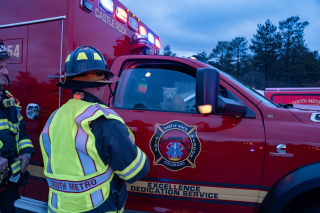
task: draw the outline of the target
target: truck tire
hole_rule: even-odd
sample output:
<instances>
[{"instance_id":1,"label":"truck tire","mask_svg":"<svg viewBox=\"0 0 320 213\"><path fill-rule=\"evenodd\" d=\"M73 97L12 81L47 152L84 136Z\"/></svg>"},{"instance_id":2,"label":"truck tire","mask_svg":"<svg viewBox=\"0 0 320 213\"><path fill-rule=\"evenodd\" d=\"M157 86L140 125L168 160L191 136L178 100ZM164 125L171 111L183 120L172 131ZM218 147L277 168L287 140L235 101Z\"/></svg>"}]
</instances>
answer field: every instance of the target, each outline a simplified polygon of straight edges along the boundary
<instances>
[{"instance_id":1,"label":"truck tire","mask_svg":"<svg viewBox=\"0 0 320 213\"><path fill-rule=\"evenodd\" d=\"M288 212L293 213L320 213L320 201L316 203L310 203L305 205L299 206L298 206L294 209Z\"/></svg>"}]
</instances>

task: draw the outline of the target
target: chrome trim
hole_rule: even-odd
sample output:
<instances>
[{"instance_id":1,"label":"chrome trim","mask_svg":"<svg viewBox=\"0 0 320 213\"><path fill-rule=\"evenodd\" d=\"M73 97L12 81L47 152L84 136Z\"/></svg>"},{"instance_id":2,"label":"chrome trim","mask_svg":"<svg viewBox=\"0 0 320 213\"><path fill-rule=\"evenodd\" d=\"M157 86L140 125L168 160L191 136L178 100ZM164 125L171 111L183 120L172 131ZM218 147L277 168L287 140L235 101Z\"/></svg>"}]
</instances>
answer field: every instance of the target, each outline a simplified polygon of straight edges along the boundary
<instances>
[{"instance_id":1,"label":"chrome trim","mask_svg":"<svg viewBox=\"0 0 320 213\"><path fill-rule=\"evenodd\" d=\"M22 25L31 24L37 23L50 21L55 20L64 19L67 17L65 16L58 16L60 17L55 17L43 19L36 20L24 22L14 23L12 24L0 25L0 28L10 27L14 26L18 26Z\"/></svg>"},{"instance_id":2,"label":"chrome trim","mask_svg":"<svg viewBox=\"0 0 320 213\"><path fill-rule=\"evenodd\" d=\"M315 119L316 115L320 115L320 113L312 113L310 119L312 120L310 121L316 122L320 122L320 120L317 120Z\"/></svg>"},{"instance_id":3,"label":"chrome trim","mask_svg":"<svg viewBox=\"0 0 320 213\"><path fill-rule=\"evenodd\" d=\"M47 202L43 202L38 200L33 199L21 196L21 199L18 199L14 204L16 208L18 208L34 212L43 213L47 213L47 209L48 205Z\"/></svg>"},{"instance_id":4,"label":"chrome trim","mask_svg":"<svg viewBox=\"0 0 320 213\"><path fill-rule=\"evenodd\" d=\"M61 39L61 45L60 60L60 76L62 75L62 61L63 45L63 31L64 25L64 21L62 18L62 24ZM61 106L61 87L59 87L59 109ZM60 77L60 82L61 82L61 78Z\"/></svg>"},{"instance_id":5,"label":"chrome trim","mask_svg":"<svg viewBox=\"0 0 320 213\"><path fill-rule=\"evenodd\" d=\"M135 32L138 30L138 24L137 20L133 19L135 18L129 17L128 21L129 25L129 28Z\"/></svg>"},{"instance_id":6,"label":"chrome trim","mask_svg":"<svg viewBox=\"0 0 320 213\"><path fill-rule=\"evenodd\" d=\"M184 101L186 102L190 100L195 97L195 93L185 98Z\"/></svg>"},{"instance_id":7,"label":"chrome trim","mask_svg":"<svg viewBox=\"0 0 320 213\"><path fill-rule=\"evenodd\" d=\"M148 36L147 35L143 35L136 33L133 35L133 40L138 43L147 43L148 41Z\"/></svg>"}]
</instances>

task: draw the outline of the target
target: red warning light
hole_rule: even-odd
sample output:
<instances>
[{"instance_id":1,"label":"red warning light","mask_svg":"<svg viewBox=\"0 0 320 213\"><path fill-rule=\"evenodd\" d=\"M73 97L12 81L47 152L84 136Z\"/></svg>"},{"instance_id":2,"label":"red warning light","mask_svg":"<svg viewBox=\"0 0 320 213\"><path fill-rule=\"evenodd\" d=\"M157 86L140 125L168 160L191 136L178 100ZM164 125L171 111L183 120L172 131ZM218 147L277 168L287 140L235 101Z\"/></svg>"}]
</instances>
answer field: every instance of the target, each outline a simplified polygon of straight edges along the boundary
<instances>
[{"instance_id":1,"label":"red warning light","mask_svg":"<svg viewBox=\"0 0 320 213\"><path fill-rule=\"evenodd\" d=\"M161 45L161 43L159 39L155 39L155 47L160 49Z\"/></svg>"},{"instance_id":2,"label":"red warning light","mask_svg":"<svg viewBox=\"0 0 320 213\"><path fill-rule=\"evenodd\" d=\"M142 35L147 35L147 31L143 26L139 26L139 33Z\"/></svg>"},{"instance_id":3,"label":"red warning light","mask_svg":"<svg viewBox=\"0 0 320 213\"><path fill-rule=\"evenodd\" d=\"M121 8L119 7L117 7L116 12L116 16L121 22L126 23L127 21L127 12Z\"/></svg>"}]
</instances>

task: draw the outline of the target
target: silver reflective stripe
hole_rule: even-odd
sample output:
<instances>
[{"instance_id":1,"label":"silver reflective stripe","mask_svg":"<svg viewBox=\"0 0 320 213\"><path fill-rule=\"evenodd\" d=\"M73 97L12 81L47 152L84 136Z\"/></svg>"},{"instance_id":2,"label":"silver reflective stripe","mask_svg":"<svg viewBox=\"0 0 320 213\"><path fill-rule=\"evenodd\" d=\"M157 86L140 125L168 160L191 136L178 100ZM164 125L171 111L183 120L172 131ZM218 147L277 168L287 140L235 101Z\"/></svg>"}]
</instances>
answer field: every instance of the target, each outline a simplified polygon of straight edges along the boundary
<instances>
[{"instance_id":1,"label":"silver reflective stripe","mask_svg":"<svg viewBox=\"0 0 320 213\"><path fill-rule=\"evenodd\" d=\"M113 110L108 108L104 108L99 105L100 104L95 104L95 106L99 109L107 116L109 116L109 113L115 115L119 117L119 115Z\"/></svg>"},{"instance_id":2,"label":"silver reflective stripe","mask_svg":"<svg viewBox=\"0 0 320 213\"><path fill-rule=\"evenodd\" d=\"M22 164L20 163L19 163L13 167L12 170L13 171L14 171ZM17 173L16 171L15 173ZM20 171L20 170L19 169L19 171Z\"/></svg>"},{"instance_id":3,"label":"silver reflective stripe","mask_svg":"<svg viewBox=\"0 0 320 213\"><path fill-rule=\"evenodd\" d=\"M4 126L9 125L8 122L2 122L1 121L0 126Z\"/></svg>"},{"instance_id":4,"label":"silver reflective stripe","mask_svg":"<svg viewBox=\"0 0 320 213\"><path fill-rule=\"evenodd\" d=\"M51 173L52 174L51 166L50 162L51 158L51 144L49 136L49 127L54 116L58 110L56 110L49 118L42 132L42 139L44 147L48 156L47 173Z\"/></svg>"},{"instance_id":5,"label":"silver reflective stripe","mask_svg":"<svg viewBox=\"0 0 320 213\"><path fill-rule=\"evenodd\" d=\"M103 197L102 190L100 189L90 194L91 199L93 207L95 207L99 205L103 202L104 198Z\"/></svg>"},{"instance_id":6,"label":"silver reflective stripe","mask_svg":"<svg viewBox=\"0 0 320 213\"><path fill-rule=\"evenodd\" d=\"M17 127L15 126L13 126L13 124L8 123L9 127L15 130L16 131L17 131Z\"/></svg>"},{"instance_id":7,"label":"silver reflective stripe","mask_svg":"<svg viewBox=\"0 0 320 213\"><path fill-rule=\"evenodd\" d=\"M52 195L52 199L51 204L54 208L58 209L57 206L58 199L57 198L57 194L53 192Z\"/></svg>"},{"instance_id":8,"label":"silver reflective stripe","mask_svg":"<svg viewBox=\"0 0 320 213\"><path fill-rule=\"evenodd\" d=\"M19 148L23 146L24 145L28 145L28 144L32 145L32 143L28 141L26 142L24 142L19 144Z\"/></svg>"},{"instance_id":9,"label":"silver reflective stripe","mask_svg":"<svg viewBox=\"0 0 320 213\"><path fill-rule=\"evenodd\" d=\"M98 176L82 181L72 181L60 180L52 179L47 177L46 179L49 186L49 187L58 191L72 193L81 193L89 190L92 189L105 182L110 178L113 172L111 168L109 167L107 171L104 173Z\"/></svg>"},{"instance_id":10,"label":"silver reflective stripe","mask_svg":"<svg viewBox=\"0 0 320 213\"><path fill-rule=\"evenodd\" d=\"M91 106L87 109L80 115L75 119L75 121L78 127L78 131L75 140L75 144L81 163L83 169L84 175L88 175L97 172L96 167L94 162L92 158L88 155L86 147L88 138L88 136L81 126L81 122L85 119L86 119L94 115L98 110L95 106Z\"/></svg>"},{"instance_id":11,"label":"silver reflective stripe","mask_svg":"<svg viewBox=\"0 0 320 213\"><path fill-rule=\"evenodd\" d=\"M140 153L141 153L138 163L131 169L126 173L122 175L118 174L120 177L124 178L130 175L135 171L136 171L137 167L138 169L141 164L144 156L144 154L139 148Z\"/></svg>"}]
</instances>

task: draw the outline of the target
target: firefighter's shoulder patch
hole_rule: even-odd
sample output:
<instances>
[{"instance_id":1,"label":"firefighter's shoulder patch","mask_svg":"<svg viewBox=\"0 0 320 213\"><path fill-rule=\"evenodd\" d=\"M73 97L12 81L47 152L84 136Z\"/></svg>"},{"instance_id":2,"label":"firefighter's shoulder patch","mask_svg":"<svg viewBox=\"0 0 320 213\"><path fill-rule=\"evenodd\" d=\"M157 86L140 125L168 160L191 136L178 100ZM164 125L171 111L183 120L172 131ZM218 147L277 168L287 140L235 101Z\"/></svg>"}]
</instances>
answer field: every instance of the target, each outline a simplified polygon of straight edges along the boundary
<instances>
[{"instance_id":1,"label":"firefighter's shoulder patch","mask_svg":"<svg viewBox=\"0 0 320 213\"><path fill-rule=\"evenodd\" d=\"M6 90L6 96L9 98L13 98L15 103L15 106L19 107L20 111L21 109L21 108L19 100L13 96L10 92Z\"/></svg>"},{"instance_id":2,"label":"firefighter's shoulder patch","mask_svg":"<svg viewBox=\"0 0 320 213\"><path fill-rule=\"evenodd\" d=\"M199 139L197 136L197 126L189 126L181 121L175 120L165 124L155 124L155 132L150 141L150 148L154 156L154 165L161 165L169 170L174 171L178 171L182 169L187 167L196 168L196 164L195 162L197 157L200 153L201 149L201 144Z\"/></svg>"}]
</instances>

